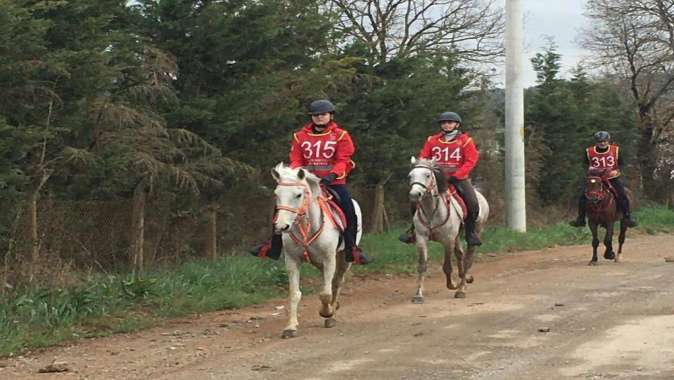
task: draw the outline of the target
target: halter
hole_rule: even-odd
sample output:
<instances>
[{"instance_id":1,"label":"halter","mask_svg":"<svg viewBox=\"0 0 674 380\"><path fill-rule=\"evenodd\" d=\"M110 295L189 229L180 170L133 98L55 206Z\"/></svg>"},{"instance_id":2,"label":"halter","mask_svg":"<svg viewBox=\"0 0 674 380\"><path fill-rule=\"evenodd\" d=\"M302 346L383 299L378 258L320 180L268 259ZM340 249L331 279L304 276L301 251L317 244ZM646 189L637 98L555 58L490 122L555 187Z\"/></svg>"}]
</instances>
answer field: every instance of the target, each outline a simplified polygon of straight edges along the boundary
<instances>
[{"instance_id":1,"label":"halter","mask_svg":"<svg viewBox=\"0 0 674 380\"><path fill-rule=\"evenodd\" d=\"M310 237L311 223L308 217L308 211L310 204L310 199L312 194L308 185L302 182L280 182L276 185L281 186L287 186L302 187L304 196L302 204L297 208L277 204L276 209L290 212L297 215L291 226L297 225L301 235L301 239L295 235L292 231L288 231L290 236L296 244L301 245L304 249L303 256L307 262L311 262L311 260L308 248L322 233L325 225L325 214L332 221L333 225L337 225L333 218L328 206L326 198L319 194L317 200L320 211L320 225L316 232Z\"/></svg>"},{"instance_id":2,"label":"halter","mask_svg":"<svg viewBox=\"0 0 674 380\"><path fill-rule=\"evenodd\" d=\"M410 190L415 184L427 190L422 199L429 194L435 198L434 207L431 215L424 220L424 213L423 209L420 205L420 202L417 203L417 210L419 213L419 219L425 227L429 229L429 237L432 236L434 230L444 226L449 220L451 212L451 208L447 203L447 215L444 221L438 225L434 226L430 225L432 220L439 208L439 197L443 196L440 194L434 171L438 169L425 165L416 165L412 169L422 168L430 170L432 174L429 179L425 184L420 182L412 182L410 185Z\"/></svg>"}]
</instances>

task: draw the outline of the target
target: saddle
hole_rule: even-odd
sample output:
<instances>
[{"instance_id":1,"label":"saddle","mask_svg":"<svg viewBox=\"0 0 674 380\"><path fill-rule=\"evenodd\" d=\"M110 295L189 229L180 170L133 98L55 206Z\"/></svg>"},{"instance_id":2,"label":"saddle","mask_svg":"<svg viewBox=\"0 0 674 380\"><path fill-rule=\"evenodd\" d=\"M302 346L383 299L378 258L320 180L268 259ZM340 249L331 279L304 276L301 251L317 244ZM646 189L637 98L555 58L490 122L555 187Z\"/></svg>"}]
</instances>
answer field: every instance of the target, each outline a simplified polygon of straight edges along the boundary
<instances>
[{"instance_id":1,"label":"saddle","mask_svg":"<svg viewBox=\"0 0 674 380\"><path fill-rule=\"evenodd\" d=\"M339 205L339 201L341 200L336 192L328 187L322 186L321 185L322 191L321 195L325 200L327 204L330 211L330 215L325 215L332 220L337 228L343 233L345 230L347 223L346 215Z\"/></svg>"},{"instance_id":2,"label":"saddle","mask_svg":"<svg viewBox=\"0 0 674 380\"><path fill-rule=\"evenodd\" d=\"M447 196L445 197L445 201L448 208L452 207L451 204L451 198L454 198L457 202L462 211L462 219L464 222L467 218L468 210L465 202L456 189L452 183L448 184Z\"/></svg>"}]
</instances>

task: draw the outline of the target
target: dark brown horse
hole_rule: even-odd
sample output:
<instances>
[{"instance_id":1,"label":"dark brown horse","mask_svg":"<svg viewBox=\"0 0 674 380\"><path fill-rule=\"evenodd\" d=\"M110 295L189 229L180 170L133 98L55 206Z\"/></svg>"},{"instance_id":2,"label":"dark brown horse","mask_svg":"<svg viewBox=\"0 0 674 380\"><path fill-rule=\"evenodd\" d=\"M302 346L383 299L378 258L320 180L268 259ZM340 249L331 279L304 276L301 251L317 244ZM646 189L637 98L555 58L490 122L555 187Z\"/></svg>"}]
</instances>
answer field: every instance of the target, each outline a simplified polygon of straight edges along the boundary
<instances>
[{"instance_id":1,"label":"dark brown horse","mask_svg":"<svg viewBox=\"0 0 674 380\"><path fill-rule=\"evenodd\" d=\"M622 213L617 205L616 196L612 188L608 179L612 173L607 172L603 170L590 169L587 174L585 182L585 196L588 200L587 209L588 224L593 236L592 244L593 250L593 254L589 265L596 265L598 260L597 255L597 249L599 244L598 233L598 226L604 227L606 231L604 242L605 247L604 258L609 260L613 259L618 263L621 258L622 249L625 239L627 227L622 218ZM612 241L614 229L614 223L620 219L619 245L617 255L613 250ZM625 194L632 203L632 196L630 190L625 187Z\"/></svg>"}]
</instances>

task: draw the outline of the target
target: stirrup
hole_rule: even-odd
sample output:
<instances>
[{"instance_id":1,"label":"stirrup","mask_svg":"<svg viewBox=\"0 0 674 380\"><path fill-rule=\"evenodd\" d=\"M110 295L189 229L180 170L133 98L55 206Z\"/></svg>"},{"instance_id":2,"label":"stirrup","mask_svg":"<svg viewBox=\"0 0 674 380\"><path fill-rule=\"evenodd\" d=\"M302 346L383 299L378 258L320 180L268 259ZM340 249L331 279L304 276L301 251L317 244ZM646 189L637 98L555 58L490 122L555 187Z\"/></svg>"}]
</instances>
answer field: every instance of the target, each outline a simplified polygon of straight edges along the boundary
<instances>
[{"instance_id":1,"label":"stirrup","mask_svg":"<svg viewBox=\"0 0 674 380\"><path fill-rule=\"evenodd\" d=\"M569 225L573 227L583 227L586 225L585 218L581 219L579 218L575 220L569 222Z\"/></svg>"},{"instance_id":2,"label":"stirrup","mask_svg":"<svg viewBox=\"0 0 674 380\"><path fill-rule=\"evenodd\" d=\"M470 246L478 246L482 245L482 243L478 236L477 236L474 234L470 234L466 239L467 244Z\"/></svg>"},{"instance_id":3,"label":"stirrup","mask_svg":"<svg viewBox=\"0 0 674 380\"><path fill-rule=\"evenodd\" d=\"M398 240L406 244L414 244L416 241L416 235L414 232L414 228L412 227L410 228L400 235L399 234Z\"/></svg>"},{"instance_id":4,"label":"stirrup","mask_svg":"<svg viewBox=\"0 0 674 380\"><path fill-rule=\"evenodd\" d=\"M626 226L632 228L638 226L638 223L629 216L623 218L623 222L624 222Z\"/></svg>"},{"instance_id":5,"label":"stirrup","mask_svg":"<svg viewBox=\"0 0 674 380\"><path fill-rule=\"evenodd\" d=\"M369 264L375 260L368 258L358 247L354 247L349 251L345 251L345 258L347 262L353 263L353 265L365 265Z\"/></svg>"},{"instance_id":6,"label":"stirrup","mask_svg":"<svg viewBox=\"0 0 674 380\"><path fill-rule=\"evenodd\" d=\"M276 260L280 259L280 254L276 255L271 251L271 242L266 242L255 247L250 250L249 249L249 253L254 256L261 258L270 258Z\"/></svg>"}]
</instances>

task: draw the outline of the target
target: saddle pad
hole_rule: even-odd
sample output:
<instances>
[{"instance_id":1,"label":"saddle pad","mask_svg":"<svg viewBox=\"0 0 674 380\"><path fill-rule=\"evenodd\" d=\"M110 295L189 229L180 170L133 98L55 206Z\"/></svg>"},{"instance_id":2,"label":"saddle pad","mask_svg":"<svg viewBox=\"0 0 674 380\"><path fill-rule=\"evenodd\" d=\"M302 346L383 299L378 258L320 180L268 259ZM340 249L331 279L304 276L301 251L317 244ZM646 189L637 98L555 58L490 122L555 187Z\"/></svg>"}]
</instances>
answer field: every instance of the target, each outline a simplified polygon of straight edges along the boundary
<instances>
[{"instance_id":1,"label":"saddle pad","mask_svg":"<svg viewBox=\"0 0 674 380\"><path fill-rule=\"evenodd\" d=\"M341 208L330 194L325 191L323 195L327 200L327 202L332 213L332 218L335 222L338 229L342 232L344 232L346 225L346 216Z\"/></svg>"},{"instance_id":2,"label":"saddle pad","mask_svg":"<svg viewBox=\"0 0 674 380\"><path fill-rule=\"evenodd\" d=\"M454 185L450 184L447 191L447 206L451 208L451 204L450 200L452 196L455 200L456 200L460 207L462 211L463 216L462 220L466 220L468 212L467 207L463 199L457 191Z\"/></svg>"}]
</instances>

